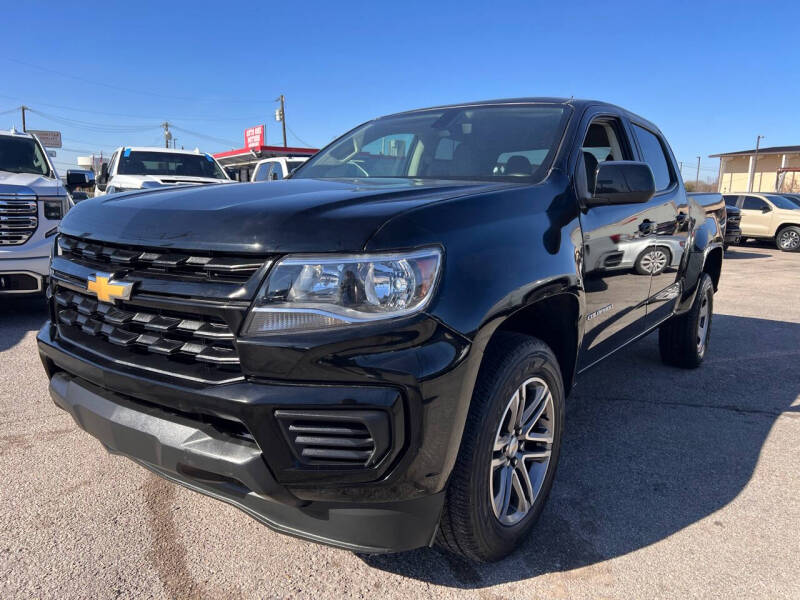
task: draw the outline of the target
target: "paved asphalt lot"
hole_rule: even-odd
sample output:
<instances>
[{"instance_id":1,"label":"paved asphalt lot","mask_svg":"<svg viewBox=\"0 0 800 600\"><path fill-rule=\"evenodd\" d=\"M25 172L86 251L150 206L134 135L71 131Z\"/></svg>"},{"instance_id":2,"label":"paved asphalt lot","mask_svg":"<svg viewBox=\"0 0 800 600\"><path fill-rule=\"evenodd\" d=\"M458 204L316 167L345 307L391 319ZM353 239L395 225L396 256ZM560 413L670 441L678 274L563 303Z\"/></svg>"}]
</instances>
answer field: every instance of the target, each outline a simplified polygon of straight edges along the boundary
<instances>
[{"instance_id":1,"label":"paved asphalt lot","mask_svg":"<svg viewBox=\"0 0 800 600\"><path fill-rule=\"evenodd\" d=\"M46 317L41 302L0 301L0 598L198 597L401 598L800 598L800 255L786 255L766 247L748 246L728 253L716 305L710 354L702 370L687 372L660 365L655 335L629 347L587 375L568 403L565 443L554 491L531 540L504 562L476 567L431 549L391 556L369 557L320 546L275 534L231 507L163 481L123 458L110 456L51 402L35 348L35 333Z\"/></svg>"}]
</instances>

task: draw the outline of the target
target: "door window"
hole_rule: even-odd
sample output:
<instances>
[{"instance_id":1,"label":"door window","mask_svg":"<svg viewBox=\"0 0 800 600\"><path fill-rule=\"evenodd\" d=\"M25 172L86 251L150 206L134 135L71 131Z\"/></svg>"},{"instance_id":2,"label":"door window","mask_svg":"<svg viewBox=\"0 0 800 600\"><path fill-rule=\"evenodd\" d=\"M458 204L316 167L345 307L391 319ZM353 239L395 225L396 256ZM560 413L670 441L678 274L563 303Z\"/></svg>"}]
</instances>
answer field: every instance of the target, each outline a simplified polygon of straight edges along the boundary
<instances>
[{"instance_id":1,"label":"door window","mask_svg":"<svg viewBox=\"0 0 800 600\"><path fill-rule=\"evenodd\" d=\"M631 160L631 155L622 133L621 125L617 119L603 119L590 124L581 148L583 156L583 161L586 172L587 184L590 192L594 190L597 167L600 162L611 161Z\"/></svg>"},{"instance_id":2,"label":"door window","mask_svg":"<svg viewBox=\"0 0 800 600\"><path fill-rule=\"evenodd\" d=\"M764 208L768 206L766 202L759 198L754 196L745 196L742 208L744 210L755 210L760 211Z\"/></svg>"},{"instance_id":3,"label":"door window","mask_svg":"<svg viewBox=\"0 0 800 600\"><path fill-rule=\"evenodd\" d=\"M654 176L657 191L662 191L668 188L674 181L664 147L661 141L657 135L638 125L634 124L633 128L641 150L645 162L650 166Z\"/></svg>"},{"instance_id":4,"label":"door window","mask_svg":"<svg viewBox=\"0 0 800 600\"><path fill-rule=\"evenodd\" d=\"M733 206L735 207L737 205L738 197L737 195L726 195L724 196L725 204L728 206Z\"/></svg>"}]
</instances>

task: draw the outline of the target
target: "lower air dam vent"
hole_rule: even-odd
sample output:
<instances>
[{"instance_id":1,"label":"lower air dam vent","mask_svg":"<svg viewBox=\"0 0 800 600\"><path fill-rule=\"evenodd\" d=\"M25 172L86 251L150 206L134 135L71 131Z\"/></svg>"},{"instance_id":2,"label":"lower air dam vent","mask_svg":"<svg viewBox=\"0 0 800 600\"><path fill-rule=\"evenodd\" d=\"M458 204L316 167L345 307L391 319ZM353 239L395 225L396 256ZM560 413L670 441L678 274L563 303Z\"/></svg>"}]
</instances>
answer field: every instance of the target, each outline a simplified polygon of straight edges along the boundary
<instances>
[{"instance_id":1,"label":"lower air dam vent","mask_svg":"<svg viewBox=\"0 0 800 600\"><path fill-rule=\"evenodd\" d=\"M303 465L316 466L365 467L374 466L386 453L390 444L390 431L388 414L379 410L278 410L275 414L297 459Z\"/></svg>"}]
</instances>

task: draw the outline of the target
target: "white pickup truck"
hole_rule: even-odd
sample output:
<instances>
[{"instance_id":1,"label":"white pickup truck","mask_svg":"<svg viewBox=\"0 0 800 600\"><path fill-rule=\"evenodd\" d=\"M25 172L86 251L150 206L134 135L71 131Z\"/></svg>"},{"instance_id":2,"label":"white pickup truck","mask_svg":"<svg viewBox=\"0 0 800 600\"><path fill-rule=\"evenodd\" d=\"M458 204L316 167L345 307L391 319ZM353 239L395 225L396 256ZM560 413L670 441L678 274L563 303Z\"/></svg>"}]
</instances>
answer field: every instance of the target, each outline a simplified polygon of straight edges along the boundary
<instances>
[{"instance_id":1,"label":"white pickup truck","mask_svg":"<svg viewBox=\"0 0 800 600\"><path fill-rule=\"evenodd\" d=\"M68 189L92 183L90 174L83 171L67 171L67 185L63 184L40 141L32 134L19 132L13 129L9 131L0 131L0 296L11 294L37 293L42 291L49 272L50 251L59 223L71 206Z\"/></svg>"},{"instance_id":2,"label":"white pickup truck","mask_svg":"<svg viewBox=\"0 0 800 600\"><path fill-rule=\"evenodd\" d=\"M270 181L285 179L292 171L304 163L309 158L305 157L274 157L260 161L256 164L251 177L251 182Z\"/></svg>"},{"instance_id":3,"label":"white pickup truck","mask_svg":"<svg viewBox=\"0 0 800 600\"><path fill-rule=\"evenodd\" d=\"M108 164L104 163L96 185L96 196L127 191L177 185L195 185L217 183L231 183L231 179L213 157L198 150L191 151L185 150L149 147L119 147L113 154Z\"/></svg>"}]
</instances>

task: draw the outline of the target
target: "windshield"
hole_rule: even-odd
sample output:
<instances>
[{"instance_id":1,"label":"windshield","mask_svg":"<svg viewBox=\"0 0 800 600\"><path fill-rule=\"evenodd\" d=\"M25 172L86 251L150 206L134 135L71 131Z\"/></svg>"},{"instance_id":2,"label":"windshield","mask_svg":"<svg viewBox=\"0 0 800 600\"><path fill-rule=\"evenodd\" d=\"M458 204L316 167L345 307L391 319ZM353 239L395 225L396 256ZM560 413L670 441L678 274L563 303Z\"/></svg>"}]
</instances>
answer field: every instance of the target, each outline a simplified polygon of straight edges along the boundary
<instances>
[{"instance_id":1,"label":"windshield","mask_svg":"<svg viewBox=\"0 0 800 600\"><path fill-rule=\"evenodd\" d=\"M25 137L14 137L0 136L0 171L15 173L26 173L46 176L50 176L51 172L50 166L39 145L33 139Z\"/></svg>"},{"instance_id":2,"label":"windshield","mask_svg":"<svg viewBox=\"0 0 800 600\"><path fill-rule=\"evenodd\" d=\"M777 208L782 209L787 209L791 210L799 207L787 198L783 196L777 195L765 195Z\"/></svg>"},{"instance_id":3,"label":"windshield","mask_svg":"<svg viewBox=\"0 0 800 600\"><path fill-rule=\"evenodd\" d=\"M558 146L568 114L566 106L543 104L444 108L386 117L366 123L332 143L301 166L292 178L355 178L390 177L512 181L529 183L541 180L549 167Z\"/></svg>"},{"instance_id":4,"label":"windshield","mask_svg":"<svg viewBox=\"0 0 800 600\"><path fill-rule=\"evenodd\" d=\"M135 175L148 175L182 177L199 177L223 179L228 179L218 165L210 156L199 154L185 154L151 151L126 151L121 154L118 170L118 174Z\"/></svg>"}]
</instances>

